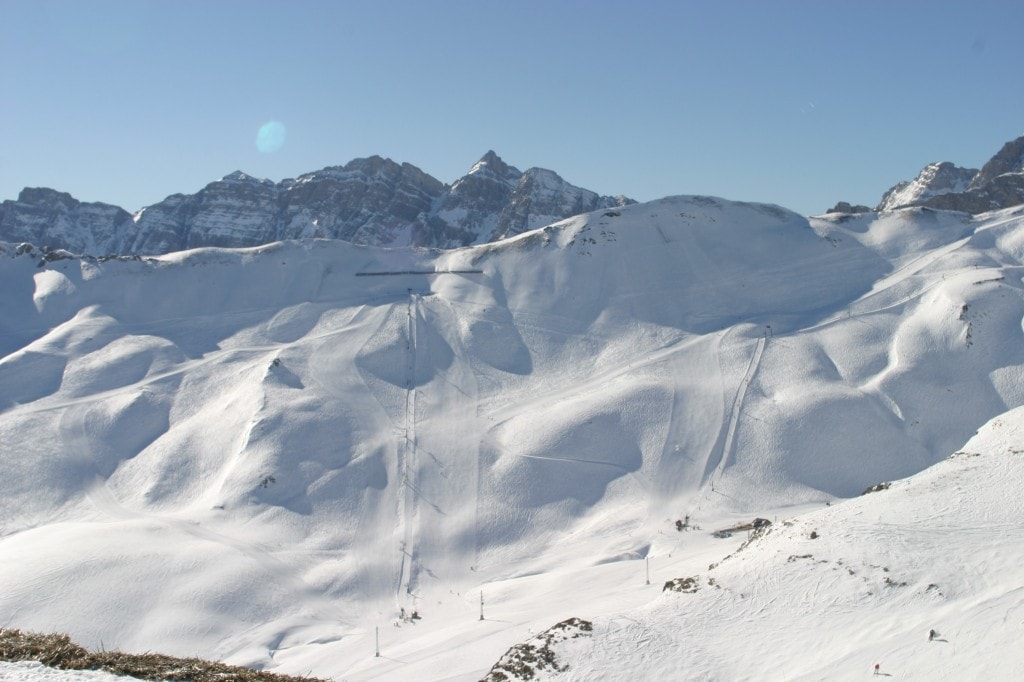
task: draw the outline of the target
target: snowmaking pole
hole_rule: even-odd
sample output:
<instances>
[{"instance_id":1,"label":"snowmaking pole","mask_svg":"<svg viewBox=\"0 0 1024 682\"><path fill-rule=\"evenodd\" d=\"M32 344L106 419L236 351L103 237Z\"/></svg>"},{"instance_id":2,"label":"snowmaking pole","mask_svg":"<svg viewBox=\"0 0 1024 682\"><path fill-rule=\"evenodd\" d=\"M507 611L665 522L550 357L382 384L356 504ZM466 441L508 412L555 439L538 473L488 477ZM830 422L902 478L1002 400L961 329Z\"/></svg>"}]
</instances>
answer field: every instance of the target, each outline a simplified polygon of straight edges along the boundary
<instances>
[{"instance_id":1,"label":"snowmaking pole","mask_svg":"<svg viewBox=\"0 0 1024 682\"><path fill-rule=\"evenodd\" d=\"M480 592L480 613L479 620L483 621L484 619L484 612L483 610L484 602L482 590Z\"/></svg>"},{"instance_id":2,"label":"snowmaking pole","mask_svg":"<svg viewBox=\"0 0 1024 682\"><path fill-rule=\"evenodd\" d=\"M646 584L650 586L650 581L649 560L649 556L645 557L646 571Z\"/></svg>"},{"instance_id":3,"label":"snowmaking pole","mask_svg":"<svg viewBox=\"0 0 1024 682\"><path fill-rule=\"evenodd\" d=\"M375 657L380 657L379 636L379 626L375 626Z\"/></svg>"}]
</instances>

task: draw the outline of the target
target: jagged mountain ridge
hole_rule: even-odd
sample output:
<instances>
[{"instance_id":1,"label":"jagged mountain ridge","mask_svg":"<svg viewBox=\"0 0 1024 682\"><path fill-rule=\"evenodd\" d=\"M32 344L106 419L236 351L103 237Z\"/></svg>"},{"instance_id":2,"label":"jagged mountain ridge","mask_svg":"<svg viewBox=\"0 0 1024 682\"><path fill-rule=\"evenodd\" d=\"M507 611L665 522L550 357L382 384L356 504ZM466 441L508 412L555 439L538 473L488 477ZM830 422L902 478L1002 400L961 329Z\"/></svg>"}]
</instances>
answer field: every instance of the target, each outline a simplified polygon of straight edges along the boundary
<instances>
[{"instance_id":1,"label":"jagged mountain ridge","mask_svg":"<svg viewBox=\"0 0 1024 682\"><path fill-rule=\"evenodd\" d=\"M973 214L1010 207L1024 202L1024 135L1006 143L980 170L960 167L950 162L931 163L924 167L915 179L898 183L886 192L875 210L885 211L914 206L924 206L937 209L961 211Z\"/></svg>"},{"instance_id":2,"label":"jagged mountain ridge","mask_svg":"<svg viewBox=\"0 0 1024 682\"><path fill-rule=\"evenodd\" d=\"M356 159L343 166L329 167L277 183L236 171L192 194L175 194L132 215L109 204L79 202L69 195L48 189L25 189L16 200L0 203L0 241L21 242L91 254L160 254L206 246L239 248L298 238L333 238L364 245L451 248L494 241L585 212L633 203L629 198L604 196L572 185L552 171L535 167L523 172L504 162L490 150L460 179L448 186L409 163L400 163L378 156Z\"/></svg>"}]
</instances>

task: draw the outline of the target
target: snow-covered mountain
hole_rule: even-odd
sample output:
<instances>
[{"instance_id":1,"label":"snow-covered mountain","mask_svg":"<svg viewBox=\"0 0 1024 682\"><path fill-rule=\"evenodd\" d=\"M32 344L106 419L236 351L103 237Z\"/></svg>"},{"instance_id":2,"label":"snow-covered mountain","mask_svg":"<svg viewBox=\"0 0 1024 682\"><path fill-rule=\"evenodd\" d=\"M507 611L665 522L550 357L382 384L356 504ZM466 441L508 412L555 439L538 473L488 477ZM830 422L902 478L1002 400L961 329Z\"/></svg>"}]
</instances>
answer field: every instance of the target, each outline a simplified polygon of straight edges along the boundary
<instances>
[{"instance_id":1,"label":"snow-covered mountain","mask_svg":"<svg viewBox=\"0 0 1024 682\"><path fill-rule=\"evenodd\" d=\"M1002 175L1024 173L1024 135L1005 144L998 153L987 162L972 181L969 189L979 189L992 182Z\"/></svg>"},{"instance_id":2,"label":"snow-covered mountain","mask_svg":"<svg viewBox=\"0 0 1024 682\"><path fill-rule=\"evenodd\" d=\"M339 679L479 680L506 651L572 616L593 622L593 645L581 636L558 651L571 679L658 677L759 677L757 661L772 661L784 678L860 676L881 650L883 667L934 626L959 647L947 670L1013 671L1020 660L987 654L1019 640L1016 506L995 514L1019 476L1016 464L1000 463L1019 435L1019 410L989 425L982 457L946 462L986 423L1024 404L1024 206L978 215L919 208L807 219L777 206L675 196L649 203L593 211L494 243L444 251L365 247L338 240L304 239L245 249L204 248L145 259L40 258L6 245L0 259L0 608L13 628L66 631L85 646L162 651ZM771 533L737 554L745 532L721 540L710 533L758 517L773 520ZM696 577L697 597L659 592L668 579ZM486 188L509 187L511 175L485 157ZM916 474L920 477L862 499L865 488Z\"/></svg>"},{"instance_id":3,"label":"snow-covered mountain","mask_svg":"<svg viewBox=\"0 0 1024 682\"><path fill-rule=\"evenodd\" d=\"M627 205L635 202L623 197L602 197L593 192L570 185L554 172L533 167L524 173L505 163L491 150L462 178L453 184L440 203L440 208L427 221L431 234L446 235L441 239L434 237L434 243L465 245L499 240L576 215L601 209Z\"/></svg>"},{"instance_id":4,"label":"snow-covered mountain","mask_svg":"<svg viewBox=\"0 0 1024 682\"><path fill-rule=\"evenodd\" d=\"M342 167L330 167L277 183L237 171L209 184L194 195L175 194L138 212L133 221L124 210L101 204L81 204L68 195L45 189L25 189L17 200L0 203L0 240L30 243L87 254L160 254L205 246L250 247L287 239L330 238L368 245L449 248L493 241L584 212L633 203L624 197L604 197L572 185L553 172L533 167L525 172L507 165L491 150L467 174L449 187L409 163L400 164L377 156L355 160Z\"/></svg>"},{"instance_id":5,"label":"snow-covered mountain","mask_svg":"<svg viewBox=\"0 0 1024 682\"><path fill-rule=\"evenodd\" d=\"M959 194L967 190L972 181L978 175L978 169L964 168L956 166L950 162L929 163L913 181L906 181L899 183L887 191L876 208L877 211L885 211L907 206L918 205L936 196L953 193Z\"/></svg>"},{"instance_id":6,"label":"snow-covered mountain","mask_svg":"<svg viewBox=\"0 0 1024 682\"><path fill-rule=\"evenodd\" d=\"M71 246L79 253L99 253L120 252L135 230L131 214L120 208L109 204L80 202L67 193L44 188L25 188L15 201L4 201L0 206L0 240L4 241L56 247Z\"/></svg>"},{"instance_id":7,"label":"snow-covered mountain","mask_svg":"<svg viewBox=\"0 0 1024 682\"><path fill-rule=\"evenodd\" d=\"M912 206L925 206L946 210L962 211L975 214L1014 206L1024 202L1024 136L1009 142L979 170L959 167L949 162L928 164L913 181L903 181L888 190L875 210L885 211Z\"/></svg>"}]
</instances>

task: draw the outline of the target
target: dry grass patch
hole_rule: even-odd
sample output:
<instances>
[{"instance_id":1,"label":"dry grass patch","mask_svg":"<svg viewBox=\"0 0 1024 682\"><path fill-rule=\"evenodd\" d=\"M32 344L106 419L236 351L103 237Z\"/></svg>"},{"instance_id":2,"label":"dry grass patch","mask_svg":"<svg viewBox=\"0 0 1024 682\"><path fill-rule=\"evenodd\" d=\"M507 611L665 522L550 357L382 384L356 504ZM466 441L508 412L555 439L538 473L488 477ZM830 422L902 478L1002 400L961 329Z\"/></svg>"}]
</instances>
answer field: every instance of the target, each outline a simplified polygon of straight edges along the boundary
<instances>
[{"instance_id":1,"label":"dry grass patch","mask_svg":"<svg viewBox=\"0 0 1024 682\"><path fill-rule=\"evenodd\" d=\"M27 633L16 629L0 628L0 661L37 661L47 666L70 670L102 670L115 674L149 680L173 680L183 682L219 682L232 681L301 682L319 681L315 678L282 675L193 658L178 658L160 654L127 654L119 652L91 652L73 642L64 634Z\"/></svg>"}]
</instances>

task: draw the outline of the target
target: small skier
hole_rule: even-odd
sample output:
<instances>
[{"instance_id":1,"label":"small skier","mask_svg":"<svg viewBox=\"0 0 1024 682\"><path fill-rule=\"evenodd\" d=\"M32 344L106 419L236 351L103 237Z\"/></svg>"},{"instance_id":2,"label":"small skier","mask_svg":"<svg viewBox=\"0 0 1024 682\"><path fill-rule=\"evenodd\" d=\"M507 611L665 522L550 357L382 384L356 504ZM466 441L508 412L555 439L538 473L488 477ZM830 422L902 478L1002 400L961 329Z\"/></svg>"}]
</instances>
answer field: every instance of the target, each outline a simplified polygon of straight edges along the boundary
<instances>
[{"instance_id":1,"label":"small skier","mask_svg":"<svg viewBox=\"0 0 1024 682\"><path fill-rule=\"evenodd\" d=\"M928 639L929 642L933 641L937 636L938 634L934 629L930 629Z\"/></svg>"},{"instance_id":2,"label":"small skier","mask_svg":"<svg viewBox=\"0 0 1024 682\"><path fill-rule=\"evenodd\" d=\"M876 676L880 674L880 664L876 663L874 666L873 673Z\"/></svg>"}]
</instances>

